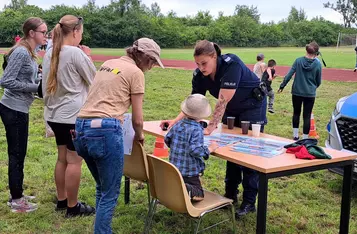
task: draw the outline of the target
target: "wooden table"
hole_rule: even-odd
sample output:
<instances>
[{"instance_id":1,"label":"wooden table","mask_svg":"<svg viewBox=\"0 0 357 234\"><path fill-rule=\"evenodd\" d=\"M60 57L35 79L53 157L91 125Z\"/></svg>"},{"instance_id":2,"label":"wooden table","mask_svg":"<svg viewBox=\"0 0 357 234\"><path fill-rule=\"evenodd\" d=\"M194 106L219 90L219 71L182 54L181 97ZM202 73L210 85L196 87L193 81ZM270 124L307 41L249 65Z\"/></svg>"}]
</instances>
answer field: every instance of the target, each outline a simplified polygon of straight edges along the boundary
<instances>
[{"instance_id":1,"label":"wooden table","mask_svg":"<svg viewBox=\"0 0 357 234\"><path fill-rule=\"evenodd\" d=\"M231 151L229 146L217 149L212 155L216 156L223 159L255 170L259 172L259 182L256 233L266 233L266 220L267 206L268 184L268 179L279 177L309 172L331 168L340 167L344 168L342 195L340 221L340 234L348 233L349 229L351 193L353 167L354 161L357 157L357 154L351 152L345 152L324 148L325 152L332 156L332 160L321 160L317 159L313 160L306 160L296 159L295 155L285 153L271 158L267 158L249 154ZM144 122L144 133L159 137L164 137L167 131L162 131L159 126L161 121L150 121L148 122ZM260 137L286 142L288 144L294 141L283 138L267 134L261 134ZM241 129L235 128L232 130L227 129L227 125L223 125L221 133L237 134L241 135ZM248 136L251 136L251 131L249 131Z\"/></svg>"}]
</instances>

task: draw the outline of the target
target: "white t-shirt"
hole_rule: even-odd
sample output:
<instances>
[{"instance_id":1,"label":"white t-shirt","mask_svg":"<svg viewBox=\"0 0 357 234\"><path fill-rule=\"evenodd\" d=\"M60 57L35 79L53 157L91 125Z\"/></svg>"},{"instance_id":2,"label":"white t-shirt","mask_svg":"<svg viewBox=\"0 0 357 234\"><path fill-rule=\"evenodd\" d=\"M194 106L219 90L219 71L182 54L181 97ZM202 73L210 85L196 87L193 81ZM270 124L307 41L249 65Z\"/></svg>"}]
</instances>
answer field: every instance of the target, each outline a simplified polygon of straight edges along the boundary
<instances>
[{"instance_id":1,"label":"white t-shirt","mask_svg":"<svg viewBox=\"0 0 357 234\"><path fill-rule=\"evenodd\" d=\"M253 72L254 73L256 74L259 79L261 79L264 72L264 71L261 67L263 64L265 68L266 64L264 62L260 61L258 62L254 65Z\"/></svg>"},{"instance_id":2,"label":"white t-shirt","mask_svg":"<svg viewBox=\"0 0 357 234\"><path fill-rule=\"evenodd\" d=\"M72 46L63 46L59 56L59 62L57 74L57 90L53 96L46 92L51 60L52 48L45 54L42 65L43 67L43 77L42 86L45 104L44 113L45 120L50 122L70 124L75 124L76 118L86 99L88 94L89 87L92 83L96 73L96 69L93 63L85 53L80 48Z\"/></svg>"}]
</instances>

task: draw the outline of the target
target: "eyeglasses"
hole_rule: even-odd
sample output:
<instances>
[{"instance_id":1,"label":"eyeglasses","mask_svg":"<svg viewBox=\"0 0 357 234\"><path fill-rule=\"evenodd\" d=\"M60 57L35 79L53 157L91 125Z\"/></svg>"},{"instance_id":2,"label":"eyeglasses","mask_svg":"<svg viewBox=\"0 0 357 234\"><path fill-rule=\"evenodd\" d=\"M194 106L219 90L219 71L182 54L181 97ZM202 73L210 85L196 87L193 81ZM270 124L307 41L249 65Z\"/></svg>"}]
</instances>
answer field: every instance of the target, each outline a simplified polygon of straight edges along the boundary
<instances>
[{"instance_id":1,"label":"eyeglasses","mask_svg":"<svg viewBox=\"0 0 357 234\"><path fill-rule=\"evenodd\" d=\"M47 35L47 31L36 31L36 30L33 32L37 32L42 33L43 36L46 36Z\"/></svg>"}]
</instances>

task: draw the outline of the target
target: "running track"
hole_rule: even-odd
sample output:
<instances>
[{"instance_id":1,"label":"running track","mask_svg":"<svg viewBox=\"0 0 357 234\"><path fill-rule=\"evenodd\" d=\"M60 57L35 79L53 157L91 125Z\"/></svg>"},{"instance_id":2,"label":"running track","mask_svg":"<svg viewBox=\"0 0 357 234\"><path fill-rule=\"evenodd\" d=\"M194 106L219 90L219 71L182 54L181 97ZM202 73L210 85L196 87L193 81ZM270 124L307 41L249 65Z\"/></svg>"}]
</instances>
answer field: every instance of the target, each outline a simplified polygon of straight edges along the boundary
<instances>
[{"instance_id":1,"label":"running track","mask_svg":"<svg viewBox=\"0 0 357 234\"><path fill-rule=\"evenodd\" d=\"M357 72L355 73L351 70L343 69L327 68L323 68L322 72L322 76L323 80L353 82L357 82ZM196 69L196 65L193 61L175 60L167 60L163 59L162 61L165 67L172 68L182 69L187 70L192 70ZM107 60L112 59L119 58L119 56L94 55L91 55L92 59L97 62L103 62ZM284 76L289 71L290 67L288 66L276 66L277 75ZM248 65L249 68L252 69L254 65ZM39 56L43 56L43 51L41 51ZM5 52L0 50L0 54L2 54Z\"/></svg>"}]
</instances>

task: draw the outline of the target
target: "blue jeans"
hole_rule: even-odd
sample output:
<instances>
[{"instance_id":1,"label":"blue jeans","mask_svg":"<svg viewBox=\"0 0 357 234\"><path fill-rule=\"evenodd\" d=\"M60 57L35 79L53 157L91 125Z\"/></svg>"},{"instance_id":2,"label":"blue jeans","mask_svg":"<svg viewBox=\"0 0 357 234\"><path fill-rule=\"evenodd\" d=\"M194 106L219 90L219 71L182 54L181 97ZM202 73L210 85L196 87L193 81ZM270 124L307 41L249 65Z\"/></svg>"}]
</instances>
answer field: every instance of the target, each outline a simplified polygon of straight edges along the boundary
<instances>
[{"instance_id":1,"label":"blue jeans","mask_svg":"<svg viewBox=\"0 0 357 234\"><path fill-rule=\"evenodd\" d=\"M120 191L121 181L123 170L124 157L123 142L123 136L121 124L119 120L106 118L107 119L85 119L77 118L76 125L76 135L73 140L76 151L85 161L90 171L96 182L96 215L94 229L94 234L108 234L112 233L111 224L114 211Z\"/></svg>"}]
</instances>

